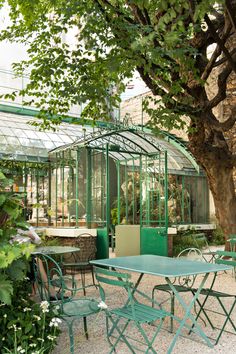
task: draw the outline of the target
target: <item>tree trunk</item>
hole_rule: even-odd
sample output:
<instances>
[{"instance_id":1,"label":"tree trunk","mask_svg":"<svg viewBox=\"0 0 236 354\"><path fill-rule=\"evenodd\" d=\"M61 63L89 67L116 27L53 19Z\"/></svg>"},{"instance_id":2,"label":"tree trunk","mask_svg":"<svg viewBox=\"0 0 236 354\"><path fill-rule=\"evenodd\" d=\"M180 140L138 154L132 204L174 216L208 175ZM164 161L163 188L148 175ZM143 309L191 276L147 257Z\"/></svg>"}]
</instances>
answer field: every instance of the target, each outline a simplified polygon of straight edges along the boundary
<instances>
[{"instance_id":1,"label":"tree trunk","mask_svg":"<svg viewBox=\"0 0 236 354\"><path fill-rule=\"evenodd\" d=\"M232 155L222 133L212 130L208 131L202 123L201 125L195 133L189 135L190 146L189 147L194 156L205 171L208 179L209 187L212 193L215 205L216 216L220 226L224 232L225 238L225 249L229 250L231 245L227 241L230 234L236 234L236 202L235 189L233 177L233 170Z\"/></svg>"},{"instance_id":2,"label":"tree trunk","mask_svg":"<svg viewBox=\"0 0 236 354\"><path fill-rule=\"evenodd\" d=\"M233 178L233 169L225 168L220 162L211 165L206 171L208 177L208 181L210 189L212 193L215 205L216 216L220 226L224 232L225 236L225 249L228 250L230 249L230 245L227 241L229 234L236 234L236 202L234 185Z\"/></svg>"}]
</instances>

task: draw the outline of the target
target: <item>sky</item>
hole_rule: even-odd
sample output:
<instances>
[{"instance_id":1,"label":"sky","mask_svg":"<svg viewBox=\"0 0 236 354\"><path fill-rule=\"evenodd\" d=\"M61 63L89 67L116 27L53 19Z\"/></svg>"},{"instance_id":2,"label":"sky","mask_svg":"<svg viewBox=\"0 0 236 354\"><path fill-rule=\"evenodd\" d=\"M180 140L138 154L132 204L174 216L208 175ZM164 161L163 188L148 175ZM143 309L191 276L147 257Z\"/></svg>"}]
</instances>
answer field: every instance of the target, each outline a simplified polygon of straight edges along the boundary
<instances>
[{"instance_id":1,"label":"sky","mask_svg":"<svg viewBox=\"0 0 236 354\"><path fill-rule=\"evenodd\" d=\"M20 43L11 43L6 41L4 42L0 42L0 74L2 77L1 81L4 83L5 80L4 75L4 71L12 71L12 63L27 59L27 47ZM136 72L133 78L127 85L127 88L121 96L121 100L125 100L140 94L149 90ZM5 27L9 24L9 19L7 14L7 10L3 8L0 11L0 30ZM6 80L9 81L9 76Z\"/></svg>"}]
</instances>

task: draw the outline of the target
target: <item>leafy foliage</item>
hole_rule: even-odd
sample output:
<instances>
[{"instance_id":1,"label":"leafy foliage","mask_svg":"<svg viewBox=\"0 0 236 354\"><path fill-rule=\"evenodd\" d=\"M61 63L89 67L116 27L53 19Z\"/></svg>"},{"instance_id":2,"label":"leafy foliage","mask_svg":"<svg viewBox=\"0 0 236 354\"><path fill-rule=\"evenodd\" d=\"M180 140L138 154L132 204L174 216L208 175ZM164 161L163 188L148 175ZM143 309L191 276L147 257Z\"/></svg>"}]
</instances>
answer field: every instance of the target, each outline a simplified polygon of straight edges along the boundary
<instances>
[{"instance_id":1,"label":"leafy foliage","mask_svg":"<svg viewBox=\"0 0 236 354\"><path fill-rule=\"evenodd\" d=\"M10 190L11 184L12 182L6 178L4 174L0 171L0 301L9 305L11 304L11 297L17 283L22 281L25 277L28 269L28 261L27 261L34 246L30 244L25 244L11 243L11 237L16 234L16 228L19 227L23 228L27 225L22 221L21 214L22 209L21 206L21 202L22 196L7 192L6 189Z\"/></svg>"},{"instance_id":2,"label":"leafy foliage","mask_svg":"<svg viewBox=\"0 0 236 354\"><path fill-rule=\"evenodd\" d=\"M136 70L153 94L154 107L146 100L143 105L150 118L150 126L157 128L187 128L189 135L189 148L198 162L206 172L215 202L216 212L220 224L226 233L235 232L236 198L233 182L233 168L236 164L236 160L226 135L235 126L236 116L233 106L226 120L219 120L215 114L214 108L227 97L227 84L233 73L236 73L236 50L234 41L236 4L234 0L201 0L197 1L175 0L74 0L69 3L64 0L7 0L12 24L0 34L0 39L27 43L29 59L14 65L15 73L29 72L30 82L20 93L24 99L24 104L33 104L39 108L44 127L49 127L48 118L52 119L53 124L59 123L69 110L72 104L86 104L81 117L96 119L110 119L113 107L118 107L125 80L130 79ZM231 195L231 200L216 197L222 192L222 176L219 176L218 170L225 171L225 194ZM216 86L212 95L208 95L208 81L213 71L216 78ZM14 98L19 92L11 92L9 97ZM55 119L55 114L59 114L59 119ZM186 124L186 115L189 119Z\"/></svg>"},{"instance_id":3,"label":"leafy foliage","mask_svg":"<svg viewBox=\"0 0 236 354\"><path fill-rule=\"evenodd\" d=\"M49 312L43 312L39 304L32 301L28 295L29 290L28 282L22 281L15 286L12 301L12 305L0 304L0 315L1 319L0 326L0 352L4 354L9 353L20 353L20 349L26 353L40 352L41 353L50 353L55 345L56 343L56 339L60 332L59 328L50 325L52 319L56 316L49 308Z\"/></svg>"},{"instance_id":4,"label":"leafy foliage","mask_svg":"<svg viewBox=\"0 0 236 354\"><path fill-rule=\"evenodd\" d=\"M218 227L214 230L213 231L212 236L210 240L211 244L216 245L223 245L225 242L225 237L223 232L221 228L217 226Z\"/></svg>"},{"instance_id":5,"label":"leafy foliage","mask_svg":"<svg viewBox=\"0 0 236 354\"><path fill-rule=\"evenodd\" d=\"M160 95L166 107L161 106L158 111L169 109L163 116L167 117L170 107L175 114L171 120L172 124L176 120L180 122L182 113L193 111L191 95L183 94L191 73L192 79L201 84L199 71L196 67L196 59L200 54L197 47L193 46L191 40L195 34L202 33L201 26L205 12L211 11L214 1L201 1L195 7L185 0L177 1L99 1L93 0L71 1L69 8L66 0L41 0L33 1L9 0L12 27L2 32L1 39L27 41L30 45L28 50L29 60L13 66L18 74L33 68L30 72L31 83L20 94L35 97L31 102L40 108L45 124L48 117L53 118L56 113L63 115L68 111L71 104L88 103L82 115L96 119L110 117L111 106L118 106L120 94L124 89L123 79L131 77L136 68L144 79L149 76L151 80L149 84L155 95ZM66 36L74 36L74 42L72 46L63 40L62 32ZM165 126L165 118L160 123Z\"/></svg>"},{"instance_id":6,"label":"leafy foliage","mask_svg":"<svg viewBox=\"0 0 236 354\"><path fill-rule=\"evenodd\" d=\"M179 230L177 235L173 237L173 256L177 256L179 253L185 249L189 248L193 248L199 247L200 249L205 246L205 242L203 241L198 241L198 247L197 246L195 241L194 240L193 235L195 232L194 228L189 228L189 229L182 231L181 229Z\"/></svg>"}]
</instances>

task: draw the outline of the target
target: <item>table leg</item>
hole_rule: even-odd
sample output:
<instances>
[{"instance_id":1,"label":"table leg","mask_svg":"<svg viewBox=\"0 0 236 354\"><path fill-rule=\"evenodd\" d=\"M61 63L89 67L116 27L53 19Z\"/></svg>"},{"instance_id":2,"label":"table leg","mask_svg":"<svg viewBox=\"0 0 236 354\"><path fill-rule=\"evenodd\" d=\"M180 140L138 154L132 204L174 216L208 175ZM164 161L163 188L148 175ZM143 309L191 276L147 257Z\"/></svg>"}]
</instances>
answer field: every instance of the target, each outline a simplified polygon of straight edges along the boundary
<instances>
[{"instance_id":1,"label":"table leg","mask_svg":"<svg viewBox=\"0 0 236 354\"><path fill-rule=\"evenodd\" d=\"M192 299L188 306L178 292L175 287L171 282L169 278L166 278L166 281L175 295L176 298L182 306L185 311L185 314L183 318L180 322L180 324L170 345L167 352L169 354L171 353L180 334L184 326L190 327L186 323L189 318L192 322L193 326L192 325L192 330L202 337L209 347L213 347L214 345L209 339L203 331L192 314L191 315L191 311L200 294L207 279L209 275L209 273L204 275L204 277L200 284L198 289Z\"/></svg>"}]
</instances>

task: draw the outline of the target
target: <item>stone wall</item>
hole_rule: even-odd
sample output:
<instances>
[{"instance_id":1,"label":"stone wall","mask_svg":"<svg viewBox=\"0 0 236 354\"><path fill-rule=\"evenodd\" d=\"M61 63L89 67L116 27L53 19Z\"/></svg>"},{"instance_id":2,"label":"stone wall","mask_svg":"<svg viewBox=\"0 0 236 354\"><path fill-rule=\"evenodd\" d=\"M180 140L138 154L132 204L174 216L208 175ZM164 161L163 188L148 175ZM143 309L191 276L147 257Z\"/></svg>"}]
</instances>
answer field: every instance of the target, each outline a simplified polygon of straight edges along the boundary
<instances>
[{"instance_id":1,"label":"stone wall","mask_svg":"<svg viewBox=\"0 0 236 354\"><path fill-rule=\"evenodd\" d=\"M145 112L143 111L142 107L142 103L146 96L154 97L151 91L146 92L146 93L138 95L127 100L121 102L120 109L120 118L123 123L127 126L128 125L145 125L150 119L149 115ZM180 138L184 139L182 140L187 140L187 135L186 131L182 130L173 129L169 132L173 134L174 134ZM156 107L153 102L150 102L149 106L150 108L154 108ZM186 120L188 119L186 116Z\"/></svg>"}]
</instances>

